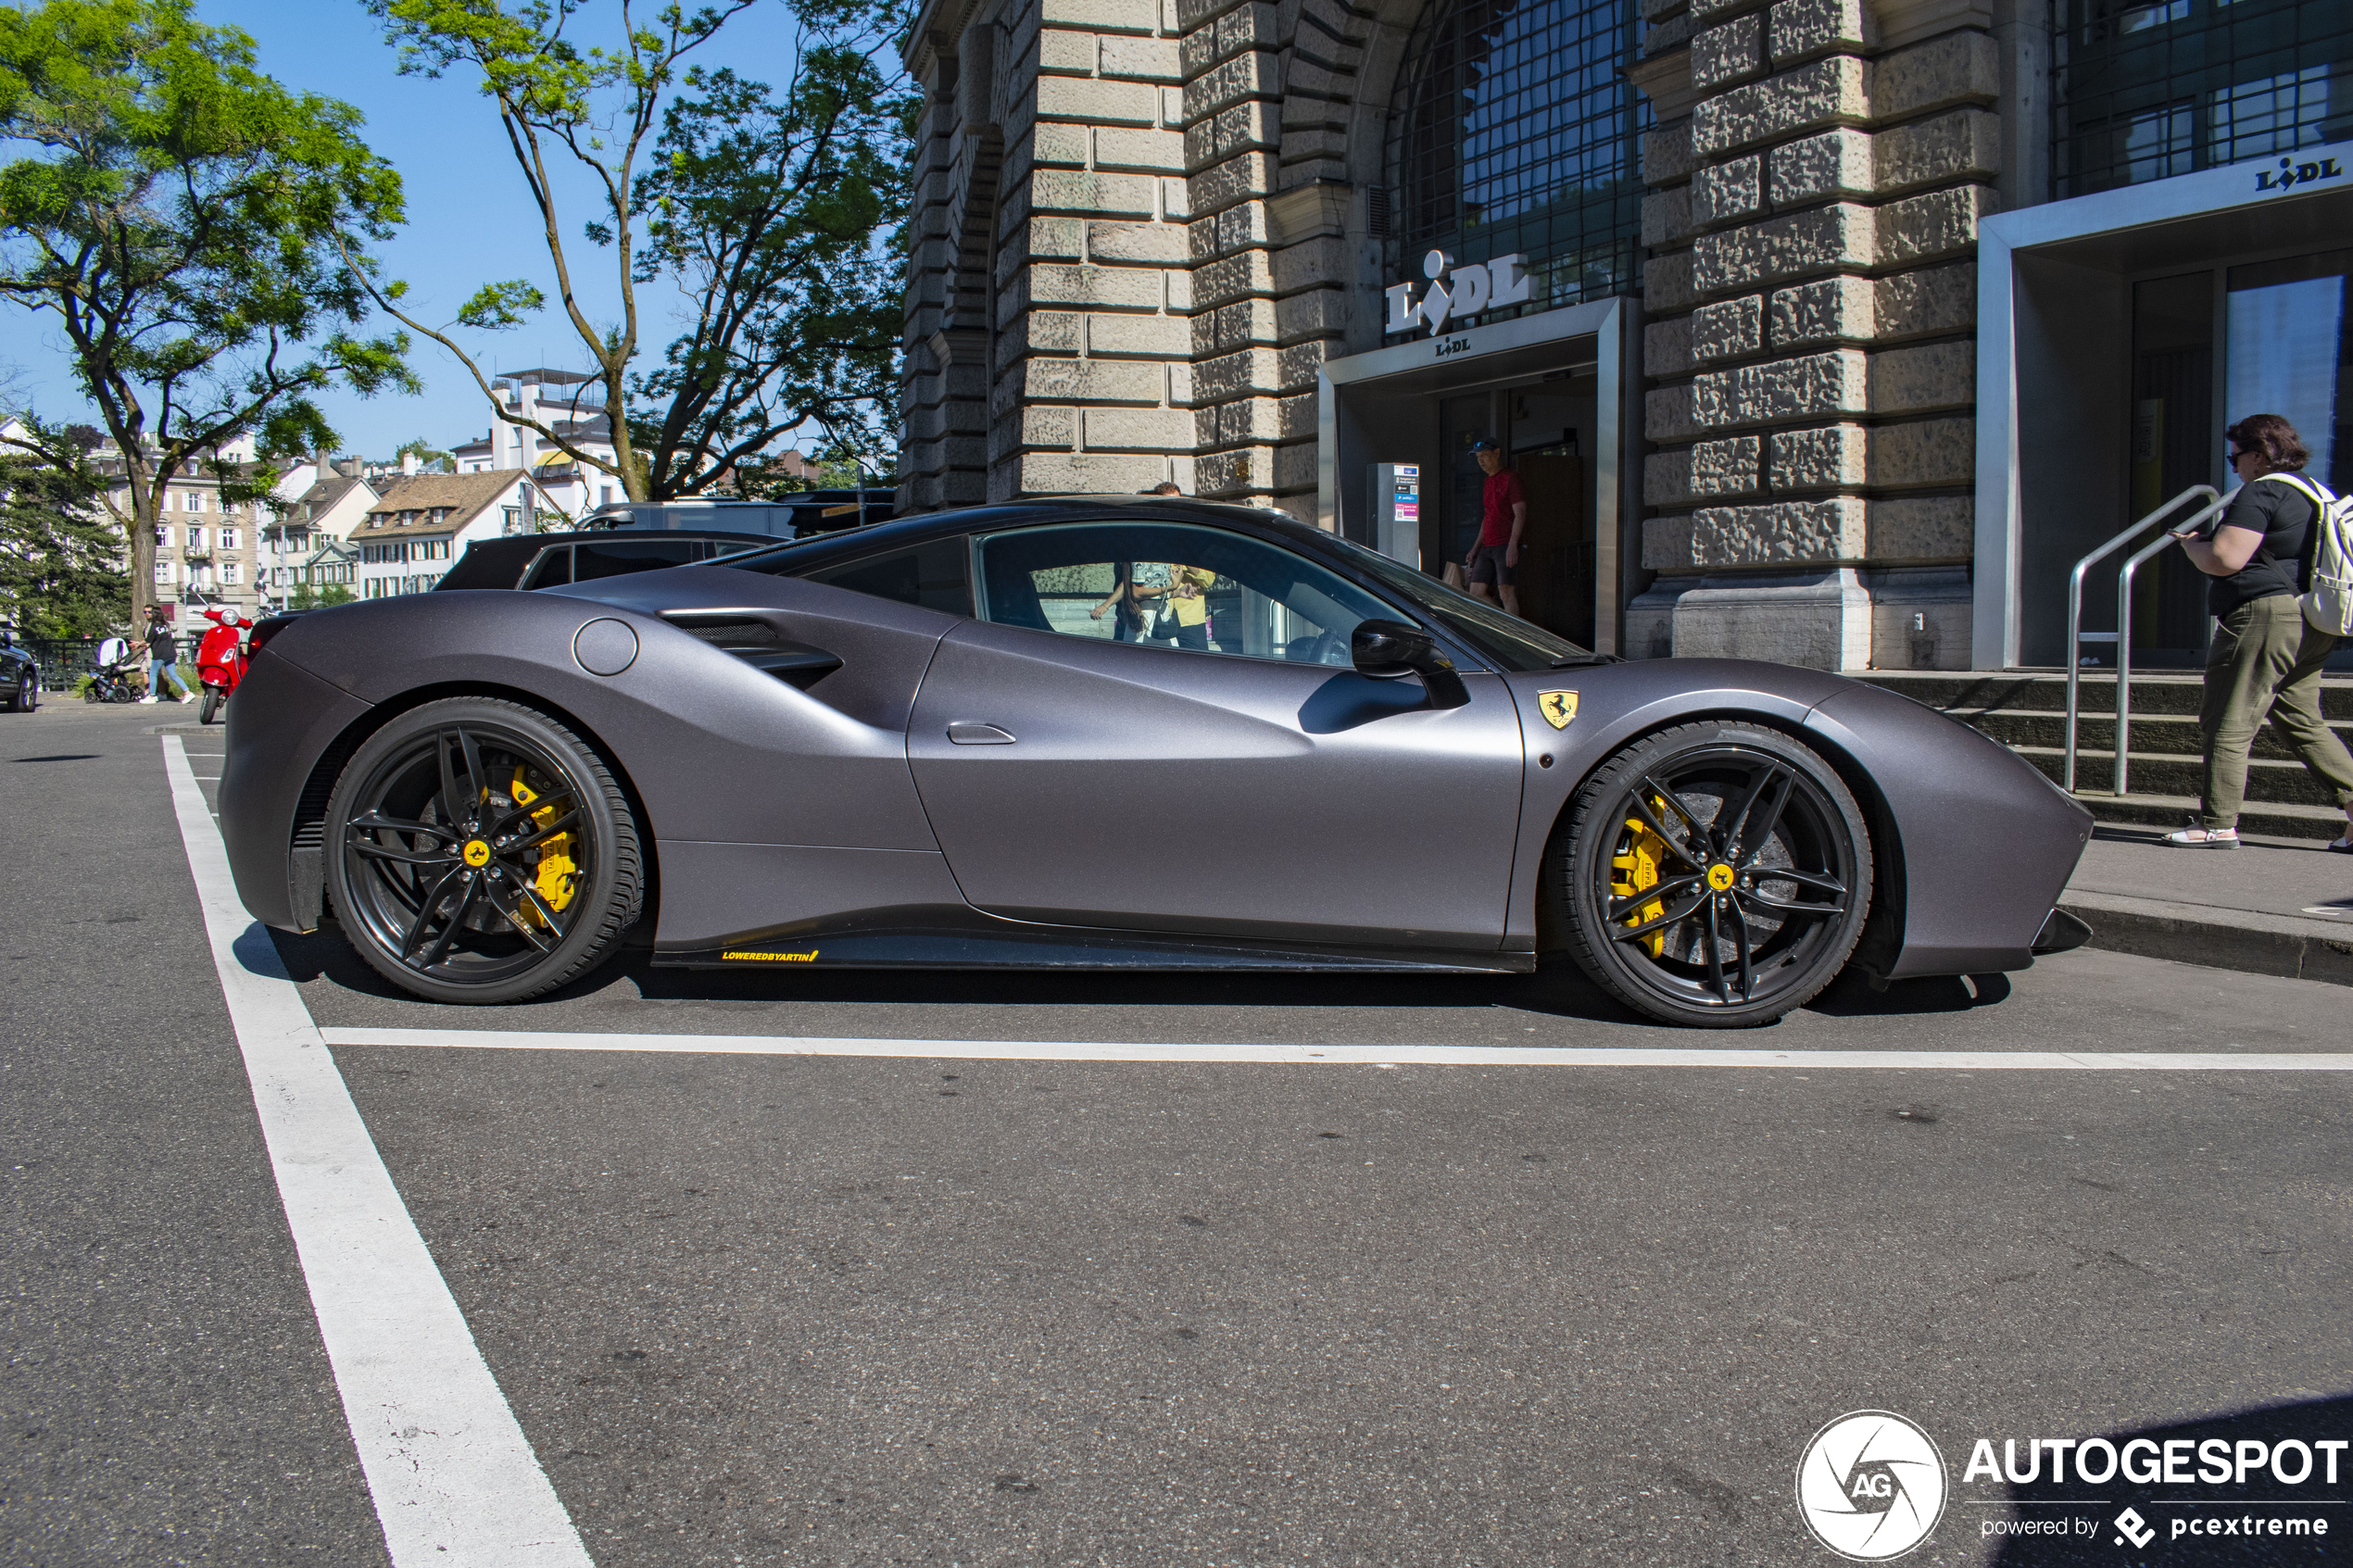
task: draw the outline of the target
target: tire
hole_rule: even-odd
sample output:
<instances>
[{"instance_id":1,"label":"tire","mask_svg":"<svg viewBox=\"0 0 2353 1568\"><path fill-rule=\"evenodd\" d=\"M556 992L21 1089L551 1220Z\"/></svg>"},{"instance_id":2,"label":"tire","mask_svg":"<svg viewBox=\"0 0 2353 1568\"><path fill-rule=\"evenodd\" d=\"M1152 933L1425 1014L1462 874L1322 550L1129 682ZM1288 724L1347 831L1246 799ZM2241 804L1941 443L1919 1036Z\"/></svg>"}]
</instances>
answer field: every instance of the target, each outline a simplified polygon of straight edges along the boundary
<instances>
[{"instance_id":1,"label":"tire","mask_svg":"<svg viewBox=\"0 0 2353 1568\"><path fill-rule=\"evenodd\" d=\"M39 687L36 673L28 670L21 674L6 704L8 712L28 713L37 710Z\"/></svg>"},{"instance_id":2,"label":"tire","mask_svg":"<svg viewBox=\"0 0 2353 1568\"><path fill-rule=\"evenodd\" d=\"M415 997L444 1003L495 1004L522 1000L564 985L606 960L639 915L643 893L642 857L635 817L607 762L569 727L522 705L482 696L433 702L397 717L357 748L330 795L327 893L347 939L377 972ZM569 870L558 872L544 862L560 854Z\"/></svg>"},{"instance_id":3,"label":"tire","mask_svg":"<svg viewBox=\"0 0 2353 1568\"><path fill-rule=\"evenodd\" d=\"M95 704L102 700L99 686L94 682L82 689L82 696L85 703Z\"/></svg>"},{"instance_id":4,"label":"tire","mask_svg":"<svg viewBox=\"0 0 2353 1568\"><path fill-rule=\"evenodd\" d=\"M1609 759L1581 788L1572 805L1567 844L1556 856L1572 954L1586 974L1618 1000L1653 1019L1683 1026L1733 1028L1768 1023L1811 1000L1845 967L1869 912L1873 879L1869 827L1850 791L1819 755L1780 733L1739 721L1705 721L1677 726L1637 740Z\"/></svg>"},{"instance_id":5,"label":"tire","mask_svg":"<svg viewBox=\"0 0 2353 1568\"><path fill-rule=\"evenodd\" d=\"M220 687L207 685L204 690L199 718L200 723L208 725L212 723L224 703L225 696Z\"/></svg>"},{"instance_id":6,"label":"tire","mask_svg":"<svg viewBox=\"0 0 2353 1568\"><path fill-rule=\"evenodd\" d=\"M126 683L114 688L108 699L115 704L129 704L136 701L137 695L134 689Z\"/></svg>"}]
</instances>

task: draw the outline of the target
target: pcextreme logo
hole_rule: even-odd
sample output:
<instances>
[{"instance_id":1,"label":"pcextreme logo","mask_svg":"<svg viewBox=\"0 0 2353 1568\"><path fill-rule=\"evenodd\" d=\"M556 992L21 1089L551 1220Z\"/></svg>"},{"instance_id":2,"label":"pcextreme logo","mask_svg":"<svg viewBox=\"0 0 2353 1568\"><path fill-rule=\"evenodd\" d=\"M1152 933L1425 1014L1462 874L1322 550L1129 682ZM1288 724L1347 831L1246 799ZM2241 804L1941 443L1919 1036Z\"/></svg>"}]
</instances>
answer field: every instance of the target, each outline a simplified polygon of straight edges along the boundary
<instances>
[{"instance_id":1,"label":"pcextreme logo","mask_svg":"<svg viewBox=\"0 0 2353 1568\"><path fill-rule=\"evenodd\" d=\"M1856 1411L1833 1420L1818 1432L1805 1449L1797 1469L1796 1490L1800 1513L1817 1539L1836 1554L1856 1562L1882 1562L1908 1553L1933 1532L1946 1500L1947 1478L1942 1456L1925 1431L1905 1417L1884 1411Z\"/></svg>"}]
</instances>

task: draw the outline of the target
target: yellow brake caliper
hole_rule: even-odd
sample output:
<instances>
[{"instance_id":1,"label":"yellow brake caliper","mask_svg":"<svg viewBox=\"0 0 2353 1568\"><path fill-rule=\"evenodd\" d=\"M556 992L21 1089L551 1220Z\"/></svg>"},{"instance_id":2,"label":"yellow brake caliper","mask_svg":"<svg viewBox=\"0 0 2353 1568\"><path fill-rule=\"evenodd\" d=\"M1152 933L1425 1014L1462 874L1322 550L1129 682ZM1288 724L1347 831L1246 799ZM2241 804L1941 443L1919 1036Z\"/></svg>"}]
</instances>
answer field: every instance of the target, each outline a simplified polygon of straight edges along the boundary
<instances>
[{"instance_id":1,"label":"yellow brake caliper","mask_svg":"<svg viewBox=\"0 0 2353 1568\"><path fill-rule=\"evenodd\" d=\"M1615 898L1623 898L1656 885L1661 879L1661 869L1671 852L1667 843L1639 817L1629 817L1624 823L1625 834L1612 860L1611 890ZM1623 922L1631 929L1665 913L1663 901L1652 900L1639 906ZM1654 960L1661 955L1666 938L1665 926L1635 939ZM1665 811L1665 803L1655 798L1651 802L1653 811Z\"/></svg>"},{"instance_id":2,"label":"yellow brake caliper","mask_svg":"<svg viewBox=\"0 0 2353 1568\"><path fill-rule=\"evenodd\" d=\"M578 868L571 855L575 844L573 833L567 831L550 836L539 846L534 886L551 909L562 911L574 895ZM518 766L512 782L511 795L516 806L529 808L539 797L525 782L522 769ZM542 831L560 814L557 805L549 805L532 811L531 820ZM520 903L516 913L524 921L537 927L547 923L534 906Z\"/></svg>"}]
</instances>

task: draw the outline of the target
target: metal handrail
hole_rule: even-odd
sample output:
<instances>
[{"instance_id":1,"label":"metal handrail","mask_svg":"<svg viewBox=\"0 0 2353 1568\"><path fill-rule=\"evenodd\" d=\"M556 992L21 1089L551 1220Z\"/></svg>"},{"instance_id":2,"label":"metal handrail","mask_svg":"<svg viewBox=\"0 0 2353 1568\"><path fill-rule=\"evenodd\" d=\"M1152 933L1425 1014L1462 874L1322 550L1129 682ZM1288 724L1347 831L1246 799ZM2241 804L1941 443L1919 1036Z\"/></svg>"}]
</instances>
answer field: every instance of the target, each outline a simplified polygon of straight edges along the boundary
<instances>
[{"instance_id":1,"label":"metal handrail","mask_svg":"<svg viewBox=\"0 0 2353 1568\"><path fill-rule=\"evenodd\" d=\"M2134 538L2150 524L2165 517L2194 497L2201 495L2210 501L2220 500L2221 495L2212 485L2199 484L2186 488L2076 562L2070 578L2067 639L2068 660L2063 771L2065 790L2073 793L2076 784L2081 645L2086 638L2081 631L2082 584L2092 564ZM2121 648L2123 629L2120 621L2117 636Z\"/></svg>"},{"instance_id":2,"label":"metal handrail","mask_svg":"<svg viewBox=\"0 0 2353 1568\"><path fill-rule=\"evenodd\" d=\"M2133 579L2139 566L2173 543L2173 534L2196 525L2226 509L2233 497L2224 495L2163 533L2128 558L2119 574L2117 691L2114 746L2113 793L2120 797L2127 794L2130 716L2130 635Z\"/></svg>"}]
</instances>

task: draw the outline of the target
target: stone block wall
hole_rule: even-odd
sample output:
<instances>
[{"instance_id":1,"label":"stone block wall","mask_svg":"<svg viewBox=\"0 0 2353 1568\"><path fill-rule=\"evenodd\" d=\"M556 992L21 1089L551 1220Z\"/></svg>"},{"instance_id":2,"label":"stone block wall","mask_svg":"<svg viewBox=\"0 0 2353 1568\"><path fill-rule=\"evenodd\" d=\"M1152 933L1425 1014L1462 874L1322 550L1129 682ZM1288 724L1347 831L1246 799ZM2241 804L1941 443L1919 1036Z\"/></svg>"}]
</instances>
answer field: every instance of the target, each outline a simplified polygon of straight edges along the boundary
<instances>
[{"instance_id":1,"label":"stone block wall","mask_svg":"<svg viewBox=\"0 0 2353 1568\"><path fill-rule=\"evenodd\" d=\"M1327 0L997 0L960 14L944 3L926 9L910 41L909 67L928 90L921 124L905 338L901 509L919 510L1040 494L1137 491L1171 478L1189 494L1314 515L1315 372L1346 337L1358 267L1348 239L1353 193L1347 157L1372 15Z\"/></svg>"},{"instance_id":2,"label":"stone block wall","mask_svg":"<svg viewBox=\"0 0 2353 1568\"><path fill-rule=\"evenodd\" d=\"M2002 152L1997 52L1985 12L1949 0L1640 0L1650 26L1632 76L1659 113L1645 144L1645 431L1643 564L1661 576L1629 613L1631 652L1742 653L1831 665L1965 667L1969 649L1966 570L1972 546L1974 252L1978 221L1994 210Z\"/></svg>"}]
</instances>

